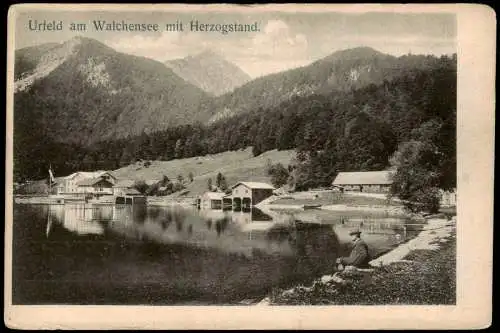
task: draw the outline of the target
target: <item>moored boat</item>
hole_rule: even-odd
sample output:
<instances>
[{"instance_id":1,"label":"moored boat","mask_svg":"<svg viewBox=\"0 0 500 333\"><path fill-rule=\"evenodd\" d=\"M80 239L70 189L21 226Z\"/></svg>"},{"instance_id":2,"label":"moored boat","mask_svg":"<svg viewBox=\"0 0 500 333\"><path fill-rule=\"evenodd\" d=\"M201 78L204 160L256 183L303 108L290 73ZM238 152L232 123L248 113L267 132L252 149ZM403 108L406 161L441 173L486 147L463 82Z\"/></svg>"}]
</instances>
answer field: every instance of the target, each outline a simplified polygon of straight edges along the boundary
<instances>
[{"instance_id":1,"label":"moored boat","mask_svg":"<svg viewBox=\"0 0 500 333\"><path fill-rule=\"evenodd\" d=\"M306 204L302 207L305 209L318 209L323 205L319 204Z\"/></svg>"}]
</instances>

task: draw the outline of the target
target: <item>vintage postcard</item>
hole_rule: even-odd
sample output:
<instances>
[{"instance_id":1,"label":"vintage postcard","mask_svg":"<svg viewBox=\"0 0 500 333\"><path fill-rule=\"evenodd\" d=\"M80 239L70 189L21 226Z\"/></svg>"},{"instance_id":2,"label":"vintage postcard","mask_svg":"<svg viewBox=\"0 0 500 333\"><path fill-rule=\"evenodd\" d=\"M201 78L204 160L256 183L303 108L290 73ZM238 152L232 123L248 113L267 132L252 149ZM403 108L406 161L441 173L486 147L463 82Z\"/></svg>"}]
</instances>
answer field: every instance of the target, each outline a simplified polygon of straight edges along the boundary
<instances>
[{"instance_id":1,"label":"vintage postcard","mask_svg":"<svg viewBox=\"0 0 500 333\"><path fill-rule=\"evenodd\" d=\"M10 328L85 329L263 329L437 329L489 327L492 316L492 250L494 103L496 19L491 7L475 5L145 5L24 5L11 6L8 17L8 38L5 235L5 322Z\"/></svg>"}]
</instances>

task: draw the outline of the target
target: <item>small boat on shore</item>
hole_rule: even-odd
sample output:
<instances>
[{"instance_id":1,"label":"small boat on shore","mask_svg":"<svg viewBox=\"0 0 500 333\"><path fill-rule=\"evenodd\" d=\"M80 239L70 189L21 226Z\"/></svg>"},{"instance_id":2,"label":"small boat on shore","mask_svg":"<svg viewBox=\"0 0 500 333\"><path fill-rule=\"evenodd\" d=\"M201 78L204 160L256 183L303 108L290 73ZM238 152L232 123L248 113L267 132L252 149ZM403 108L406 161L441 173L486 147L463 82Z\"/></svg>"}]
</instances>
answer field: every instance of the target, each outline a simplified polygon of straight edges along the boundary
<instances>
[{"instance_id":1,"label":"small boat on shore","mask_svg":"<svg viewBox=\"0 0 500 333\"><path fill-rule=\"evenodd\" d=\"M305 209L318 209L323 205L319 204L306 204L302 207Z\"/></svg>"}]
</instances>

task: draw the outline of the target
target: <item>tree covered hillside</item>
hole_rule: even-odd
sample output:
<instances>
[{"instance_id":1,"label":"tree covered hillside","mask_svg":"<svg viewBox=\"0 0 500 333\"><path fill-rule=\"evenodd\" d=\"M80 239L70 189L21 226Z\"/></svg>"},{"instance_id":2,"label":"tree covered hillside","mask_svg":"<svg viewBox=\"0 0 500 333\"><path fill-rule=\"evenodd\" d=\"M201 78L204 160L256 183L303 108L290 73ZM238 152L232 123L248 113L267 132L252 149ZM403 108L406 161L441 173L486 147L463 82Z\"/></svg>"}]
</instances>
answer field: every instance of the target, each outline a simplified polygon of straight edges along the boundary
<instances>
[{"instance_id":1,"label":"tree covered hillside","mask_svg":"<svg viewBox=\"0 0 500 333\"><path fill-rule=\"evenodd\" d=\"M39 57L27 56L37 52L22 50L17 51L16 72L21 65L25 70L24 77L34 76L35 80L15 93L14 107L16 136L39 134L41 140L51 139L58 142L85 145L94 142L161 130L174 126L190 123L194 120L206 121L209 116L206 111L211 100L205 92L180 78L162 63L149 59L120 53L95 40L84 38L76 38L56 47L39 46ZM24 126L33 126L39 129L35 133L26 131ZM27 119L34 124L26 124Z\"/></svg>"},{"instance_id":2,"label":"tree covered hillside","mask_svg":"<svg viewBox=\"0 0 500 333\"><path fill-rule=\"evenodd\" d=\"M423 140L431 143L439 153L438 160L430 163L437 163L440 173L439 182L444 188L456 185L456 56L433 59L433 64L426 68L404 71L401 76L375 84L333 93L317 93L302 97L296 96L274 107L256 109L251 112L241 113L209 125L199 123L174 127L153 133L144 133L124 139L103 141L77 151L75 155L59 158L55 156L52 164L60 174L79 169L115 169L140 159L153 160L167 160L210 154L253 146L254 156L273 149L284 150L295 148L298 152L296 161L290 173L297 188L301 189L330 184L338 171L380 170L389 167L389 160L400 144L413 140Z\"/></svg>"},{"instance_id":3,"label":"tree covered hillside","mask_svg":"<svg viewBox=\"0 0 500 333\"><path fill-rule=\"evenodd\" d=\"M297 97L304 97L315 94L330 95L362 88L372 84L378 85L409 73L420 70L429 70L440 60L434 56L408 55L397 57L385 54L368 47L358 47L351 49L338 51L309 65L258 78L229 93L219 97L215 103L215 113L212 119L214 121L225 117L247 112L253 112L260 108L267 109L277 107L280 103L288 101Z\"/></svg>"}]
</instances>

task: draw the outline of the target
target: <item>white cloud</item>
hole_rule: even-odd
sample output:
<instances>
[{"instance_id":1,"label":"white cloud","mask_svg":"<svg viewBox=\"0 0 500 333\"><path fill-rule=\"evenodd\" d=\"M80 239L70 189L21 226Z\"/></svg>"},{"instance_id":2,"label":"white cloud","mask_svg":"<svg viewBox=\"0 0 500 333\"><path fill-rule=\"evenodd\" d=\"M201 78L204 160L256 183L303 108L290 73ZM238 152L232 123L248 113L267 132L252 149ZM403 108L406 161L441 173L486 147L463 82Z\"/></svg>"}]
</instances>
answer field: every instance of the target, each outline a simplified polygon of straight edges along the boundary
<instances>
[{"instance_id":1,"label":"white cloud","mask_svg":"<svg viewBox=\"0 0 500 333\"><path fill-rule=\"evenodd\" d=\"M207 49L211 49L237 65L251 76L256 77L305 65L339 50L360 46L369 46L383 52L395 55L405 54L409 52L416 54L425 54L432 53L437 54L450 53L456 51L456 40L448 38L418 34L402 33L390 37L376 33L360 34L331 33L323 30L308 35L302 32L296 32L284 20L274 19L267 21L260 32L252 34L227 35L183 32L164 32L155 36L142 34L130 36L124 35L106 42L112 47L121 52L152 58L159 61L163 61L194 55Z\"/></svg>"},{"instance_id":2,"label":"white cloud","mask_svg":"<svg viewBox=\"0 0 500 333\"><path fill-rule=\"evenodd\" d=\"M271 56L277 59L285 60L283 59L302 58L308 54L308 42L306 36L303 34L293 34L289 26L283 20L269 20L261 33L257 34L252 40L252 44L249 51L254 55Z\"/></svg>"},{"instance_id":3,"label":"white cloud","mask_svg":"<svg viewBox=\"0 0 500 333\"><path fill-rule=\"evenodd\" d=\"M308 41L305 35L300 33L293 33L288 25L283 20L269 20L260 33L252 35L240 35L236 38L231 38L215 35L175 32L164 32L156 36L144 35L124 36L107 42L110 46L121 52L147 57L163 62L167 60L185 57L199 53L206 49L210 49L220 54L240 67L251 76L255 77L288 69L309 63Z\"/></svg>"},{"instance_id":4,"label":"white cloud","mask_svg":"<svg viewBox=\"0 0 500 333\"><path fill-rule=\"evenodd\" d=\"M288 25L283 21L281 20L269 20L264 29L264 33L267 35L275 34L279 35L283 33L288 33L289 29Z\"/></svg>"}]
</instances>

